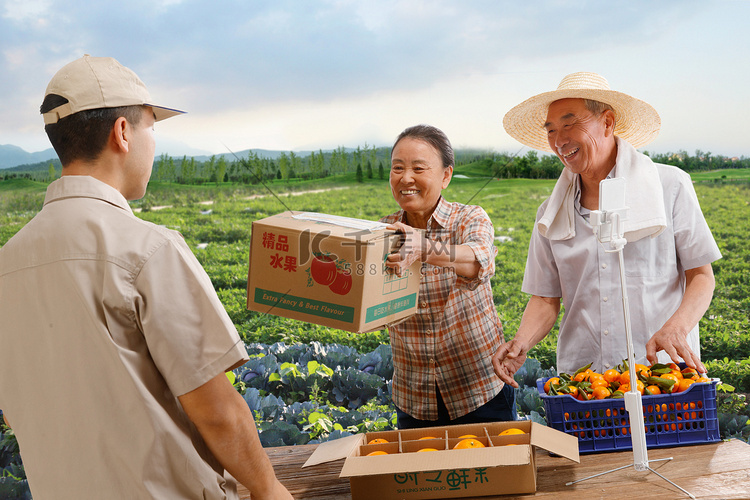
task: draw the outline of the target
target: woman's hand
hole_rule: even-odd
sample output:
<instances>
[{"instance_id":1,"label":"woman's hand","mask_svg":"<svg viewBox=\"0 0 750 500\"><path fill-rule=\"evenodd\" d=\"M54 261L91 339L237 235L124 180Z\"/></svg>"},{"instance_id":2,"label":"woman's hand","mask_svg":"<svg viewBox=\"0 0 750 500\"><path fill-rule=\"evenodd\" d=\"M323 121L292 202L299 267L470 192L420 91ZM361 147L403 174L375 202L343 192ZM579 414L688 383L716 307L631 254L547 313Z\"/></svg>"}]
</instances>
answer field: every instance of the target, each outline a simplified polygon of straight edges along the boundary
<instances>
[{"instance_id":1,"label":"woman's hand","mask_svg":"<svg viewBox=\"0 0 750 500\"><path fill-rule=\"evenodd\" d=\"M405 269L409 267L416 261L425 261L427 257L427 245L424 233L400 222L396 222L387 226L387 229L395 230L404 235L404 239L400 248L396 251L388 255L385 265L394 270L398 276L402 275Z\"/></svg>"},{"instance_id":2,"label":"woman's hand","mask_svg":"<svg viewBox=\"0 0 750 500\"><path fill-rule=\"evenodd\" d=\"M519 370L526 360L529 348L528 344L517 338L514 339L501 345L493 356L492 361L495 373L503 382L516 388L520 387L514 378L514 374Z\"/></svg>"}]
</instances>

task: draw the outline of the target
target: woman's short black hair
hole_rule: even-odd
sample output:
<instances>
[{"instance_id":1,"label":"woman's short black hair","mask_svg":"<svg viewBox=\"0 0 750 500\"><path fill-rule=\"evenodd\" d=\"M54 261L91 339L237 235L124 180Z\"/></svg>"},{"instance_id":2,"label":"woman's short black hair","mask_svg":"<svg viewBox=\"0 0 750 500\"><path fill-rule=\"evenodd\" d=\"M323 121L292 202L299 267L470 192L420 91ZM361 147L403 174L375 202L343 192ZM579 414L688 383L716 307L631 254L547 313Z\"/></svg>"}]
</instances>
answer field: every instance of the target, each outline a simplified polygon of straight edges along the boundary
<instances>
[{"instance_id":1,"label":"woman's short black hair","mask_svg":"<svg viewBox=\"0 0 750 500\"><path fill-rule=\"evenodd\" d=\"M394 143L393 150L401 139L408 137L423 140L435 148L441 158L444 168L454 166L454 152L450 142L444 132L433 126L422 124L410 127L401 132Z\"/></svg>"}]
</instances>

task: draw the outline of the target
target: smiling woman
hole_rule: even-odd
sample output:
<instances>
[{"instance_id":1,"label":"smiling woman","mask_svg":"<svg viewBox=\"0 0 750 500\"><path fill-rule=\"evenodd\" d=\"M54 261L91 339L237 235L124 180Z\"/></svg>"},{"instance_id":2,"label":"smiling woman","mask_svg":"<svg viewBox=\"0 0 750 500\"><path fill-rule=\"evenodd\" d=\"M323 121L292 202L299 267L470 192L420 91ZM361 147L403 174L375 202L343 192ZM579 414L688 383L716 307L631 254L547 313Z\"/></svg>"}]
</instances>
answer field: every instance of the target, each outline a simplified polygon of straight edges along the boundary
<instances>
[{"instance_id":1,"label":"smiling woman","mask_svg":"<svg viewBox=\"0 0 750 500\"><path fill-rule=\"evenodd\" d=\"M392 152L390 183L393 196L400 206L406 213L406 222L413 227L426 229L428 220L434 210L441 195L441 191L447 187L450 182L453 170L452 160L447 166L441 158L435 148L423 140L407 136L398 141Z\"/></svg>"},{"instance_id":2,"label":"smiling woman","mask_svg":"<svg viewBox=\"0 0 750 500\"><path fill-rule=\"evenodd\" d=\"M513 388L504 386L493 374L488 352L503 342L502 327L493 303L490 279L494 274L494 259L497 251L493 243L494 229L483 208L447 202L441 195L453 177L454 151L444 133L432 126L418 125L407 129L399 135L392 150L390 181L391 192L402 210L381 219L405 236L400 249L387 257L386 265L401 275L412 262L421 261L420 300L416 314L399 324L389 327L394 362L393 397L397 410L399 428L403 428L516 419Z\"/></svg>"}]
</instances>

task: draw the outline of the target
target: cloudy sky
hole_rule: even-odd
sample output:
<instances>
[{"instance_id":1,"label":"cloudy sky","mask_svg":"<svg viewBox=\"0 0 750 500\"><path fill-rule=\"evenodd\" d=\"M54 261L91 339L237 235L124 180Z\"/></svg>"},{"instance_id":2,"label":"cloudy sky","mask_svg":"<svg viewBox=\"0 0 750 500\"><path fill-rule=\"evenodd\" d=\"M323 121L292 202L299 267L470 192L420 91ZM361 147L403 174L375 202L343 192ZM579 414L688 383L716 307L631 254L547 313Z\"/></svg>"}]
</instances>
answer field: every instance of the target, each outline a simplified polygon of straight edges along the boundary
<instances>
[{"instance_id":1,"label":"cloudy sky","mask_svg":"<svg viewBox=\"0 0 750 500\"><path fill-rule=\"evenodd\" d=\"M535 94L554 89L565 74L591 70L605 76L613 89L629 93L652 104L662 116L662 133L646 150L660 152L701 150L731 156L750 155L745 123L750 111L750 38L747 34L750 2L745 0L710 1L702 0L647 1L555 0L514 1L490 0L141 0L113 2L86 0L1 0L0 5L0 144L14 144L30 152L49 148L38 111L48 80L61 66L85 54L111 56L140 74L157 103L188 110L189 114L156 124L158 149L174 154L219 153L250 148L298 150L364 145L388 146L403 128L420 122L442 127L456 147L476 147L515 152L522 146L504 132L501 117L512 107Z\"/></svg>"}]
</instances>

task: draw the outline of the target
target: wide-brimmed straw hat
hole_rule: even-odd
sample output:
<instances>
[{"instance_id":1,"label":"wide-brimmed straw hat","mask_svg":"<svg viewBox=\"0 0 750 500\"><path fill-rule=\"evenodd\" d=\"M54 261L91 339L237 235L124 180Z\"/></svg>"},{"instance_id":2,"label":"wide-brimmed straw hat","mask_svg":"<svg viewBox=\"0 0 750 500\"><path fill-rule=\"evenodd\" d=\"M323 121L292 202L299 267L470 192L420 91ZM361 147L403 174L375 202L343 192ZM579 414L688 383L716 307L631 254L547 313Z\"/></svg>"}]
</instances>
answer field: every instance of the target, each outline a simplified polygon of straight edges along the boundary
<instances>
[{"instance_id":1,"label":"wide-brimmed straw hat","mask_svg":"<svg viewBox=\"0 0 750 500\"><path fill-rule=\"evenodd\" d=\"M66 65L57 72L49 83L44 96L52 94L65 98L67 102L43 114L45 124L52 124L72 114L87 110L128 106L144 105L152 107L156 122L183 113L183 111L154 104L146 87L134 72L111 57L92 57L88 54Z\"/></svg>"},{"instance_id":2,"label":"wide-brimmed straw hat","mask_svg":"<svg viewBox=\"0 0 750 500\"><path fill-rule=\"evenodd\" d=\"M650 104L623 93L611 90L606 79L596 73L584 72L576 72L564 77L556 90L539 94L512 108L503 118L503 125L507 133L525 145L535 149L551 152L544 126L549 106L552 102L567 98L580 98L593 100L608 104L614 109L616 124L614 134L637 148L646 145L655 139L659 132L661 121L657 112Z\"/></svg>"}]
</instances>

